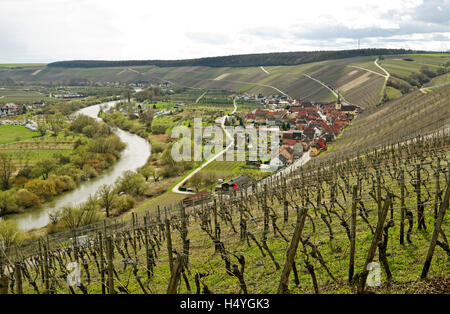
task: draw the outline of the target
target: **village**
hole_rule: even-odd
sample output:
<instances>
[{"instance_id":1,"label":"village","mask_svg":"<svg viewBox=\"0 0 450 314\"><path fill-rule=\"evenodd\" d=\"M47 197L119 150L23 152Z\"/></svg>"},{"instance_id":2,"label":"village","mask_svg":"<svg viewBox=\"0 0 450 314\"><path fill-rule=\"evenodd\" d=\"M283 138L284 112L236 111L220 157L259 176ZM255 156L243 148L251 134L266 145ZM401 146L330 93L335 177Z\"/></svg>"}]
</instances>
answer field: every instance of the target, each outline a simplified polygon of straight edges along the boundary
<instances>
[{"instance_id":1,"label":"village","mask_svg":"<svg viewBox=\"0 0 450 314\"><path fill-rule=\"evenodd\" d=\"M314 157L327 150L329 145L361 110L358 106L347 103L339 97L336 103L331 104L310 102L278 95L266 97L261 95L254 95L245 94L231 96L236 99L242 99L263 104L265 109L257 109L247 112L242 112L229 116L228 119L243 118L245 127L266 128L280 128L280 144L278 156L267 162L246 160L247 165L258 167L262 172L273 172L290 165L306 154ZM227 194L232 191L236 191L251 185L253 181L248 175L240 175L224 182L219 180L218 185L214 188L214 192ZM201 191L183 199L183 206L189 206L210 198L211 194L207 191Z\"/></svg>"},{"instance_id":2,"label":"village","mask_svg":"<svg viewBox=\"0 0 450 314\"><path fill-rule=\"evenodd\" d=\"M277 161L271 162L272 165L283 166L289 165L296 159L300 158L304 153L309 152L310 156L314 157L327 149L328 144L336 139L336 138L361 109L357 106L349 104L339 98L335 104L319 103L314 103L284 96L275 96L267 97L246 95L241 97L251 100L257 100L266 104L267 109L256 109L250 112L244 113L245 124L257 127L278 127L280 130L281 143ZM264 169L267 165L260 165Z\"/></svg>"},{"instance_id":3,"label":"village","mask_svg":"<svg viewBox=\"0 0 450 314\"><path fill-rule=\"evenodd\" d=\"M35 132L38 130L38 126L36 122L28 119L21 121L13 119L11 120L7 118L20 115L27 113L28 110L36 109L40 108L44 108L46 105L44 101L37 101L30 104L16 103L12 103L0 104L0 125L22 125L31 131Z\"/></svg>"}]
</instances>

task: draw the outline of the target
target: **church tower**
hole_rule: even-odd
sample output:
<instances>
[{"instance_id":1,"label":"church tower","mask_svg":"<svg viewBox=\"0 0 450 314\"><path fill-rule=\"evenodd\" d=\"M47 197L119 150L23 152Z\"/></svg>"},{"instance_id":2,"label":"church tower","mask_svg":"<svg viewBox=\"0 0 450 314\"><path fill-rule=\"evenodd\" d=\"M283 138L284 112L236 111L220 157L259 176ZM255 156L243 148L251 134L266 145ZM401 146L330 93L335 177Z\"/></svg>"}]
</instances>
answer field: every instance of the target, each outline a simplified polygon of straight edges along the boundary
<instances>
[{"instance_id":1,"label":"church tower","mask_svg":"<svg viewBox=\"0 0 450 314\"><path fill-rule=\"evenodd\" d=\"M335 108L336 110L340 110L341 108L341 97L339 93L338 92L338 97L337 102Z\"/></svg>"}]
</instances>

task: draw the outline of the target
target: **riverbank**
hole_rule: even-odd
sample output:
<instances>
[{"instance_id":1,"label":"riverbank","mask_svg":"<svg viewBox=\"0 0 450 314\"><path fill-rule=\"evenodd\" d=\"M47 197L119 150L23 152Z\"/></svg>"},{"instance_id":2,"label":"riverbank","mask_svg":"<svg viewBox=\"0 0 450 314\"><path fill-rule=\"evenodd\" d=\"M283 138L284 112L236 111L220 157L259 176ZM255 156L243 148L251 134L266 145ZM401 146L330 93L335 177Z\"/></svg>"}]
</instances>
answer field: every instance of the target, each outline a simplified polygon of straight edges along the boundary
<instances>
[{"instance_id":1,"label":"riverbank","mask_svg":"<svg viewBox=\"0 0 450 314\"><path fill-rule=\"evenodd\" d=\"M34 209L7 217L15 222L20 230L25 232L35 229L39 229L47 225L50 221L49 215L68 205L77 205L81 204L89 199L90 195L94 195L100 186L113 183L127 171L135 171L146 163L151 153L150 144L145 140L138 136L119 129L114 129L113 132L119 137L121 141L127 144L124 150L121 152L119 161L106 171L101 174L96 178L82 183L73 190L64 194L54 198L51 202L46 203L39 208ZM77 114L82 114L95 119L99 121L98 114L101 107L108 107L114 105L116 101L102 103L87 107L77 111Z\"/></svg>"}]
</instances>

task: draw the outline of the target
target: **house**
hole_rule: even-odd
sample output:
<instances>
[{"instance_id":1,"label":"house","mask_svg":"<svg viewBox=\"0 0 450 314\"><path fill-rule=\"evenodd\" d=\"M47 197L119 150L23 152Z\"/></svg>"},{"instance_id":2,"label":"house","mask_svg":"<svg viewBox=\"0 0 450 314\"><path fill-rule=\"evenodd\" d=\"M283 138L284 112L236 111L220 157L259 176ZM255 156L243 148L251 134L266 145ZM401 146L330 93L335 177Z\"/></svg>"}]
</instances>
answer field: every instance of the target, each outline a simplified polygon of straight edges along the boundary
<instances>
[{"instance_id":1,"label":"house","mask_svg":"<svg viewBox=\"0 0 450 314\"><path fill-rule=\"evenodd\" d=\"M242 175L237 177L222 184L221 187L222 191L227 192L231 191L230 190L230 189L234 189L236 190L248 187L251 183L252 181L250 177L246 175Z\"/></svg>"},{"instance_id":2,"label":"house","mask_svg":"<svg viewBox=\"0 0 450 314\"><path fill-rule=\"evenodd\" d=\"M292 136L293 139L297 140L301 140L303 136L303 133L300 131L293 131Z\"/></svg>"},{"instance_id":3,"label":"house","mask_svg":"<svg viewBox=\"0 0 450 314\"><path fill-rule=\"evenodd\" d=\"M353 115L356 115L358 112L358 107L354 105L342 105L340 111L349 113Z\"/></svg>"},{"instance_id":4,"label":"house","mask_svg":"<svg viewBox=\"0 0 450 314\"><path fill-rule=\"evenodd\" d=\"M285 139L284 141L283 139L283 144L289 146L293 147L293 146L297 144L297 141L293 139Z\"/></svg>"},{"instance_id":5,"label":"house","mask_svg":"<svg viewBox=\"0 0 450 314\"><path fill-rule=\"evenodd\" d=\"M339 126L332 124L334 125L326 125L324 128L324 130L325 132L333 134L337 136L340 133L341 129Z\"/></svg>"},{"instance_id":6,"label":"house","mask_svg":"<svg viewBox=\"0 0 450 314\"><path fill-rule=\"evenodd\" d=\"M324 138L327 143L334 141L336 137L335 134L331 133L324 133L322 137Z\"/></svg>"},{"instance_id":7,"label":"house","mask_svg":"<svg viewBox=\"0 0 450 314\"><path fill-rule=\"evenodd\" d=\"M309 139L311 140L314 139L315 133L316 133L315 129L308 127L303 130L303 134Z\"/></svg>"},{"instance_id":8,"label":"house","mask_svg":"<svg viewBox=\"0 0 450 314\"><path fill-rule=\"evenodd\" d=\"M279 157L281 161L285 164L290 164L293 162L294 156L294 152L292 148L288 146L282 146L279 153Z\"/></svg>"},{"instance_id":9,"label":"house","mask_svg":"<svg viewBox=\"0 0 450 314\"><path fill-rule=\"evenodd\" d=\"M279 167L283 167L285 165L283 161L278 157L274 157L270 162L269 164L261 164L260 169L261 171L265 172L269 172L276 171ZM283 158L284 160L284 157Z\"/></svg>"},{"instance_id":10,"label":"house","mask_svg":"<svg viewBox=\"0 0 450 314\"><path fill-rule=\"evenodd\" d=\"M209 192L205 191L201 191L195 194L191 195L190 195L182 200L183 207L184 206L191 206L196 204L197 203L205 201L210 199L211 196Z\"/></svg>"},{"instance_id":11,"label":"house","mask_svg":"<svg viewBox=\"0 0 450 314\"><path fill-rule=\"evenodd\" d=\"M302 156L304 149L302 143L296 143L293 147L294 154L294 158L300 158Z\"/></svg>"},{"instance_id":12,"label":"house","mask_svg":"<svg viewBox=\"0 0 450 314\"><path fill-rule=\"evenodd\" d=\"M310 156L313 157L317 156L320 152L319 148L318 150L317 147L313 146L310 149Z\"/></svg>"},{"instance_id":13,"label":"house","mask_svg":"<svg viewBox=\"0 0 450 314\"><path fill-rule=\"evenodd\" d=\"M23 104L7 103L3 105L0 105L0 116L15 115L17 115L23 113L26 109L25 105Z\"/></svg>"}]
</instances>

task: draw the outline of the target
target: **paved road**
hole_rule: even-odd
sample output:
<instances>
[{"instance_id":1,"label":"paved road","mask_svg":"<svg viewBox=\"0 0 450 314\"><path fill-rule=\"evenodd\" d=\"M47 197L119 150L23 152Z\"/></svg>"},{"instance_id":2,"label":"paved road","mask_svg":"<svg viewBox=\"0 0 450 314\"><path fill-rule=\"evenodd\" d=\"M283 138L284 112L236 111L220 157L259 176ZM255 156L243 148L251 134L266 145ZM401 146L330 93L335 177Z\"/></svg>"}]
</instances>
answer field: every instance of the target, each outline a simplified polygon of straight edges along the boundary
<instances>
[{"instance_id":1,"label":"paved road","mask_svg":"<svg viewBox=\"0 0 450 314\"><path fill-rule=\"evenodd\" d=\"M194 193L186 191L180 191L179 189L182 185L210 163L215 160L220 156L222 155L229 149L234 145L234 139L232 135L226 131L225 126L225 122L228 115L226 115L218 119L220 119L221 126L226 135L231 141L229 145L224 149L205 162L189 174L173 187L172 192L182 194L194 194ZM235 98L233 101L234 109L231 115L235 113L237 109L236 102Z\"/></svg>"}]
</instances>

